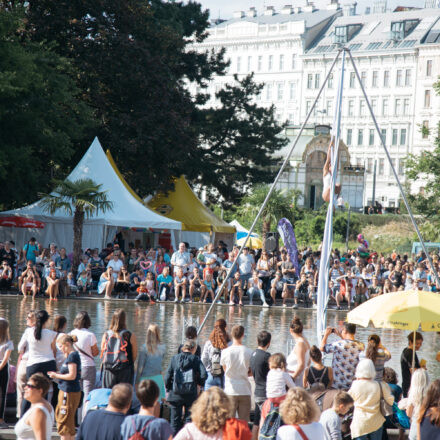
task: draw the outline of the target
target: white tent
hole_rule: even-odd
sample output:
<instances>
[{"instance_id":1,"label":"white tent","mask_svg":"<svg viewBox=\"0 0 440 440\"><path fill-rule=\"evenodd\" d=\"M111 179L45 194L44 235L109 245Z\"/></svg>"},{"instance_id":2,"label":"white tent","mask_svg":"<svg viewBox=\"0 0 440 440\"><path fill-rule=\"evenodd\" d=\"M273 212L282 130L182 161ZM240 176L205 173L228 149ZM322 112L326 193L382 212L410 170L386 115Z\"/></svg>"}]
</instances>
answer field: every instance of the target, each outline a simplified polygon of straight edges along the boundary
<instances>
[{"instance_id":1,"label":"white tent","mask_svg":"<svg viewBox=\"0 0 440 440\"><path fill-rule=\"evenodd\" d=\"M101 190L107 191L108 198L113 204L113 209L96 215L85 220L83 231L83 248L94 247L100 248L114 237L118 227L139 228L146 228L158 230L169 230L178 234L181 229L181 222L169 219L150 210L136 199L128 190L116 173L104 152L98 139L96 137L79 163L66 179L73 181L80 179L89 178L102 185ZM31 205L18 209L0 213L2 215L28 217L41 221L45 223L45 229L35 229L0 227L0 241L13 239L19 247L23 245L32 235L46 247L52 242L71 250L73 241L72 217L68 216L63 210L59 210L52 216L45 212L39 201ZM177 236L171 234L174 247Z\"/></svg>"},{"instance_id":2,"label":"white tent","mask_svg":"<svg viewBox=\"0 0 440 440\"><path fill-rule=\"evenodd\" d=\"M235 241L236 241L244 237L246 237L249 231L241 225L238 221L234 219L230 222L229 223L230 225L235 227L237 232L236 231ZM259 235L255 233L253 233L252 232L251 237L259 237Z\"/></svg>"}]
</instances>

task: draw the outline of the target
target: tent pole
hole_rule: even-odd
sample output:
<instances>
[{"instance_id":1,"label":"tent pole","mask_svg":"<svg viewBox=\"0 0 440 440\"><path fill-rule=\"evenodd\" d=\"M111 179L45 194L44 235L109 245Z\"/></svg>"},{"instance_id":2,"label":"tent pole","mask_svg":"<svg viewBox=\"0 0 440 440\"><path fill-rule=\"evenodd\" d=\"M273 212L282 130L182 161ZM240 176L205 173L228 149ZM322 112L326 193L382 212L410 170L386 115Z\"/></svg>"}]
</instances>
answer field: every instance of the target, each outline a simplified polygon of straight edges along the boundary
<instances>
[{"instance_id":1,"label":"tent pole","mask_svg":"<svg viewBox=\"0 0 440 440\"><path fill-rule=\"evenodd\" d=\"M268 202L269 199L277 183L289 161L292 153L296 146L300 138L309 119L312 114L321 94L325 87L336 63L343 50L344 49L339 49L337 54L334 59L322 85L294 141L277 174L255 218L240 249L222 284L218 289L218 291L204 318L197 331L199 335L219 297L222 293L227 282L240 256L254 229L256 224Z\"/></svg>"},{"instance_id":2,"label":"tent pole","mask_svg":"<svg viewBox=\"0 0 440 440\"><path fill-rule=\"evenodd\" d=\"M392 162L390 154L386 146L378 125L376 118L374 114L369 100L359 74L357 67L353 58L351 52L348 48L343 48L349 55L351 63L368 107L371 116L373 121L381 143L387 157L391 169L393 173L405 205L413 225L415 229L424 252L429 262L430 267L435 277L437 284L440 285L440 279L437 272L434 268L431 257L428 252L421 234L414 217L408 201L395 168Z\"/></svg>"}]
</instances>

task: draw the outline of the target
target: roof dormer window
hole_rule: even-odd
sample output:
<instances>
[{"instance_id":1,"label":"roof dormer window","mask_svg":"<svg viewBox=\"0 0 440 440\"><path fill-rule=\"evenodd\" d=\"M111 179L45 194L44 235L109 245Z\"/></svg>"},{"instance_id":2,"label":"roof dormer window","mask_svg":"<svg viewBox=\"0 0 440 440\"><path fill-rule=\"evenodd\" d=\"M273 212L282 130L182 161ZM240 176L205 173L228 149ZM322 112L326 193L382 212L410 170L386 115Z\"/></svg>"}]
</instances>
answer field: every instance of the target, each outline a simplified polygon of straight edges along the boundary
<instances>
[{"instance_id":1,"label":"roof dormer window","mask_svg":"<svg viewBox=\"0 0 440 440\"><path fill-rule=\"evenodd\" d=\"M404 39L413 31L415 27L419 24L420 20L404 20L391 23L390 34L390 39L396 41L400 41Z\"/></svg>"},{"instance_id":2,"label":"roof dormer window","mask_svg":"<svg viewBox=\"0 0 440 440\"><path fill-rule=\"evenodd\" d=\"M335 27L334 38L334 42L337 44L345 44L349 41L359 32L363 25L359 24L348 24L350 25L337 26Z\"/></svg>"}]
</instances>

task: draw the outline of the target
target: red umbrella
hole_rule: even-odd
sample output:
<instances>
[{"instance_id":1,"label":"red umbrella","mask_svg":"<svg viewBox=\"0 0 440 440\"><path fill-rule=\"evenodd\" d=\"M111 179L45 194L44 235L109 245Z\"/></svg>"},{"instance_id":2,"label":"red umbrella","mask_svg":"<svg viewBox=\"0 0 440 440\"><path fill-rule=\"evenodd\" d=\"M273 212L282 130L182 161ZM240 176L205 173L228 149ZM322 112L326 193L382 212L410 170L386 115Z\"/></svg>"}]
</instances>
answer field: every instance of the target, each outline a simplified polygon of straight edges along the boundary
<instances>
[{"instance_id":1,"label":"red umbrella","mask_svg":"<svg viewBox=\"0 0 440 440\"><path fill-rule=\"evenodd\" d=\"M40 221L35 220L30 218L15 216L9 216L5 217L0 217L0 227L7 227L30 228L37 228L41 229L45 227L45 223Z\"/></svg>"}]
</instances>

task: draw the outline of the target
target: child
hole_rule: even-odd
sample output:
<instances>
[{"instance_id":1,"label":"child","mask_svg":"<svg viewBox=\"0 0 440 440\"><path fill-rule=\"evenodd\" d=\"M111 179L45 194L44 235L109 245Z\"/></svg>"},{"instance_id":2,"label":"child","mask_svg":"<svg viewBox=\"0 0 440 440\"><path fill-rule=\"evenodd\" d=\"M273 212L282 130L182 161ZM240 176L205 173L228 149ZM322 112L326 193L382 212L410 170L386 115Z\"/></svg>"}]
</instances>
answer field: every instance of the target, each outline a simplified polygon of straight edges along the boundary
<instances>
[{"instance_id":1,"label":"child","mask_svg":"<svg viewBox=\"0 0 440 440\"><path fill-rule=\"evenodd\" d=\"M147 291L147 295L150 297L150 301L153 302L154 302L154 298L156 297L156 293L154 289L154 277L152 272L148 272L146 278L145 283Z\"/></svg>"},{"instance_id":2,"label":"child","mask_svg":"<svg viewBox=\"0 0 440 440\"><path fill-rule=\"evenodd\" d=\"M205 278L203 281L201 289L202 292L201 297L201 302L206 303L206 298L207 300L208 292L211 296L212 302L214 301L214 294L215 282L213 279L212 272L207 271L206 274Z\"/></svg>"},{"instance_id":3,"label":"child","mask_svg":"<svg viewBox=\"0 0 440 440\"><path fill-rule=\"evenodd\" d=\"M266 389L266 395L268 399L280 398L284 398L287 393L286 387L291 388L295 387L295 384L292 379L290 375L286 370L286 360L285 356L281 353L276 353L269 357L268 363L270 371L267 376Z\"/></svg>"},{"instance_id":4,"label":"child","mask_svg":"<svg viewBox=\"0 0 440 440\"><path fill-rule=\"evenodd\" d=\"M77 286L78 290L82 290L83 294L87 292L85 291L91 287L91 276L89 271L89 273L85 270L83 270L78 277L77 282ZM91 293L89 290L89 295L91 295Z\"/></svg>"},{"instance_id":5,"label":"child","mask_svg":"<svg viewBox=\"0 0 440 440\"><path fill-rule=\"evenodd\" d=\"M303 388L309 388L313 390L319 387L323 389L327 389L331 387L333 383L333 371L331 367L325 367L322 362L322 354L317 346L313 345L310 349L310 357L312 362L312 366L308 367L304 370L303 381Z\"/></svg>"},{"instance_id":6,"label":"child","mask_svg":"<svg viewBox=\"0 0 440 440\"><path fill-rule=\"evenodd\" d=\"M238 294L239 300L239 305L243 305L242 301L243 291L243 283L240 277L240 275L239 271L236 271L232 280L231 284L229 305L235 305L234 298L236 293Z\"/></svg>"},{"instance_id":7,"label":"child","mask_svg":"<svg viewBox=\"0 0 440 440\"><path fill-rule=\"evenodd\" d=\"M76 293L77 291L77 287L75 282L74 277L72 272L69 272L67 276L67 290L69 295L72 293Z\"/></svg>"},{"instance_id":8,"label":"child","mask_svg":"<svg viewBox=\"0 0 440 440\"><path fill-rule=\"evenodd\" d=\"M4 414L6 405L7 391L9 379L9 360L11 353L14 348L12 341L10 340L9 329L9 322L5 319L1 318L0 321L0 429L9 427L4 421Z\"/></svg>"},{"instance_id":9,"label":"child","mask_svg":"<svg viewBox=\"0 0 440 440\"><path fill-rule=\"evenodd\" d=\"M338 391L334 399L333 407L324 411L321 415L320 419L320 423L323 427L325 432L325 440L342 439L341 426L341 417L348 413L352 407L354 403L353 399L347 392L343 391Z\"/></svg>"},{"instance_id":10,"label":"child","mask_svg":"<svg viewBox=\"0 0 440 440\"><path fill-rule=\"evenodd\" d=\"M155 303L153 299L151 297L148 291L147 285L147 281L146 280L140 282L140 286L137 289L138 295L135 299L136 301L140 301L141 300L145 301L149 299L152 304L154 304Z\"/></svg>"},{"instance_id":11,"label":"child","mask_svg":"<svg viewBox=\"0 0 440 440\"><path fill-rule=\"evenodd\" d=\"M174 302L179 302L179 292L181 296L181 303L183 303L186 295L186 288L187 280L183 273L183 269L179 267L175 276L174 280L174 284L175 298Z\"/></svg>"}]
</instances>

